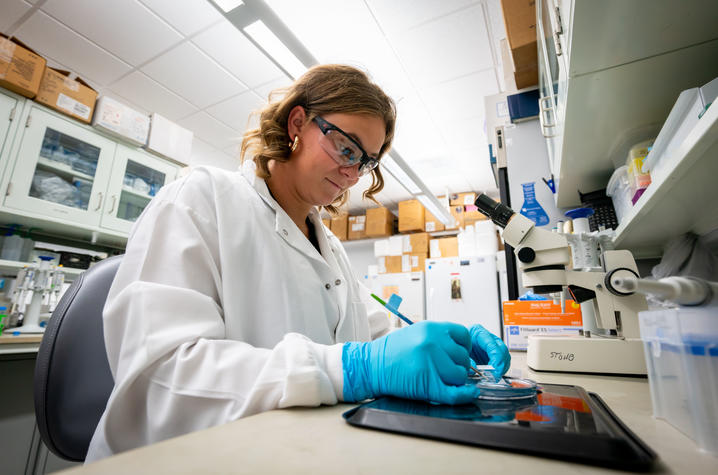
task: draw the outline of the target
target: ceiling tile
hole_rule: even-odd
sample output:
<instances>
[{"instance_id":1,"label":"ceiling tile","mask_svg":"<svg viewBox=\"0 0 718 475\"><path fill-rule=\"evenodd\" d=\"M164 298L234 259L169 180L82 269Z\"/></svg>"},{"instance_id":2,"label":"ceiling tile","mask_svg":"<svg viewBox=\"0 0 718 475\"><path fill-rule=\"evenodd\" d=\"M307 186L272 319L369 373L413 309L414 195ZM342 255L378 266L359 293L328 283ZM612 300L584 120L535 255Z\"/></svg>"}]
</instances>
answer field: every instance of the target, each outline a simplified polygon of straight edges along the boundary
<instances>
[{"instance_id":1,"label":"ceiling tile","mask_svg":"<svg viewBox=\"0 0 718 475\"><path fill-rule=\"evenodd\" d=\"M248 123L252 127L256 127L259 119L255 116L249 123L251 113L256 110L260 109L266 102L258 94L253 91L245 91L245 92L226 100L206 109L209 114L236 130L243 133L248 127Z\"/></svg>"},{"instance_id":2,"label":"ceiling tile","mask_svg":"<svg viewBox=\"0 0 718 475\"><path fill-rule=\"evenodd\" d=\"M177 121L182 118L197 111L197 108L140 72L136 71L111 85L111 90L115 93L126 98L130 101L137 104L142 104L145 109L151 112L156 112L164 116L173 121Z\"/></svg>"},{"instance_id":3,"label":"ceiling tile","mask_svg":"<svg viewBox=\"0 0 718 475\"><path fill-rule=\"evenodd\" d=\"M440 1L432 0L413 0L409 8L405 2L398 2L394 0L368 0L367 3L384 30L388 32L395 32L404 31L465 8L470 5L478 3L478 0L444 0Z\"/></svg>"},{"instance_id":4,"label":"ceiling tile","mask_svg":"<svg viewBox=\"0 0 718 475\"><path fill-rule=\"evenodd\" d=\"M41 8L52 16L77 32L133 66L138 66L157 55L182 39L182 37L143 5L134 0L48 0Z\"/></svg>"},{"instance_id":5,"label":"ceiling tile","mask_svg":"<svg viewBox=\"0 0 718 475\"><path fill-rule=\"evenodd\" d=\"M199 137L214 147L221 150L241 142L241 135L236 131L226 126L205 112L200 111L183 119L178 122L181 126L193 131L195 135Z\"/></svg>"},{"instance_id":6,"label":"ceiling tile","mask_svg":"<svg viewBox=\"0 0 718 475\"><path fill-rule=\"evenodd\" d=\"M0 31L9 34L13 34L9 30L10 27L21 18L24 14L30 10L31 6L22 0L3 0L0 4Z\"/></svg>"},{"instance_id":7,"label":"ceiling tile","mask_svg":"<svg viewBox=\"0 0 718 475\"><path fill-rule=\"evenodd\" d=\"M437 122L459 120L480 114L484 116L484 97L498 93L498 87L494 71L491 69L455 79L433 86L420 89L420 93L431 115L435 118Z\"/></svg>"},{"instance_id":8,"label":"ceiling tile","mask_svg":"<svg viewBox=\"0 0 718 475\"><path fill-rule=\"evenodd\" d=\"M198 107L203 108L221 101L247 89L244 85L191 43L183 43L143 66L142 71Z\"/></svg>"},{"instance_id":9,"label":"ceiling tile","mask_svg":"<svg viewBox=\"0 0 718 475\"><path fill-rule=\"evenodd\" d=\"M224 20L196 36L192 40L198 47L222 65L250 88L263 84L283 76L283 72L277 67L239 31L228 21Z\"/></svg>"},{"instance_id":10,"label":"ceiling tile","mask_svg":"<svg viewBox=\"0 0 718 475\"><path fill-rule=\"evenodd\" d=\"M447 16L395 36L391 40L413 82L418 86L435 84L494 66L492 58L483 14L480 5L475 6Z\"/></svg>"},{"instance_id":11,"label":"ceiling tile","mask_svg":"<svg viewBox=\"0 0 718 475\"><path fill-rule=\"evenodd\" d=\"M15 34L23 41L41 54L46 55L65 65L73 70L83 78L89 79L103 85L109 84L130 70L130 66L93 44L42 12L37 11L25 22L21 26Z\"/></svg>"},{"instance_id":12,"label":"ceiling tile","mask_svg":"<svg viewBox=\"0 0 718 475\"><path fill-rule=\"evenodd\" d=\"M190 167L205 166L211 166L236 171L240 164L239 160L232 157L218 150L202 140L195 137L192 144L192 150L189 161Z\"/></svg>"},{"instance_id":13,"label":"ceiling tile","mask_svg":"<svg viewBox=\"0 0 718 475\"><path fill-rule=\"evenodd\" d=\"M139 0L146 6L172 26L186 36L190 36L210 25L223 19L223 16L212 6L208 0L182 0L180 9L177 0Z\"/></svg>"}]
</instances>

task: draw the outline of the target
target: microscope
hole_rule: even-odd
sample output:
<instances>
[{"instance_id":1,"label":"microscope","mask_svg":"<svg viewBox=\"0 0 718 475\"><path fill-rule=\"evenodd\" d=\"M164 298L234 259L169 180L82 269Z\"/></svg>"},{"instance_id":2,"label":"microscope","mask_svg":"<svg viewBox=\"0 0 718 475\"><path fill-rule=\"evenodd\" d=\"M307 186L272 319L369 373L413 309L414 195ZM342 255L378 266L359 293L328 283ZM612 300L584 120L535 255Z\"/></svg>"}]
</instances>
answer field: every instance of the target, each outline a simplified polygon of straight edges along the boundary
<instances>
[{"instance_id":1,"label":"microscope","mask_svg":"<svg viewBox=\"0 0 718 475\"><path fill-rule=\"evenodd\" d=\"M592 304L593 312L582 312L582 317L597 320L587 325L594 331L582 331L579 336L529 335L527 359L528 366L534 370L635 375L646 375L646 369L643 345L639 332L638 311L647 310L646 297L614 284L620 281L639 277L636 264L629 250L606 250L601 253L601 268L596 270L575 270L568 240L564 235L536 228L534 222L482 193L475 202L479 210L502 228L503 240L514 248L524 287L533 289L534 293L545 294L560 292L564 297L567 290L576 302Z\"/></svg>"}]
</instances>

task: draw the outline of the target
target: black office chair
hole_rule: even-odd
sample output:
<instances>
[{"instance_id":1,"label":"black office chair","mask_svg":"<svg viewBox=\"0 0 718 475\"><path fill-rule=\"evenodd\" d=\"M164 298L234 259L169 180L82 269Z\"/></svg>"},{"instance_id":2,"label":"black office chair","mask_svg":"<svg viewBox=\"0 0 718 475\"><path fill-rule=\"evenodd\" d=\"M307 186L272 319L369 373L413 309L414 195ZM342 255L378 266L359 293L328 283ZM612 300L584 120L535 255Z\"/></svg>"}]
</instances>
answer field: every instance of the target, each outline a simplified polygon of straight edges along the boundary
<instances>
[{"instance_id":1,"label":"black office chair","mask_svg":"<svg viewBox=\"0 0 718 475\"><path fill-rule=\"evenodd\" d=\"M114 384L106 353L103 332L102 312L108 292L123 256L116 256L97 263L77 278L63 296L50 319L39 349L34 375L34 399L37 424L43 441L50 450L61 458L73 461L84 461L92 437L103 412Z\"/></svg>"}]
</instances>

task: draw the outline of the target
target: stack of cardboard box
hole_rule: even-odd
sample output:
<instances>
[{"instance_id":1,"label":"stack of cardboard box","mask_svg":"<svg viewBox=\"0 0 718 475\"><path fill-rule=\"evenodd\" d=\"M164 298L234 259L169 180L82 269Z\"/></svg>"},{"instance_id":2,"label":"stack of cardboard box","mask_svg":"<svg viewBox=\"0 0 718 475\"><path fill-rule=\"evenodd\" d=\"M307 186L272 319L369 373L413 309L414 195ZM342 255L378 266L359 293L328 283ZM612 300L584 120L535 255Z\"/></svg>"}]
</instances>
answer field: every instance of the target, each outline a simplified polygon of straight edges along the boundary
<instances>
[{"instance_id":1,"label":"stack of cardboard box","mask_svg":"<svg viewBox=\"0 0 718 475\"><path fill-rule=\"evenodd\" d=\"M538 55L536 19L536 0L502 0L501 2L506 30L514 66L514 77L517 89L527 88L538 84Z\"/></svg>"}]
</instances>

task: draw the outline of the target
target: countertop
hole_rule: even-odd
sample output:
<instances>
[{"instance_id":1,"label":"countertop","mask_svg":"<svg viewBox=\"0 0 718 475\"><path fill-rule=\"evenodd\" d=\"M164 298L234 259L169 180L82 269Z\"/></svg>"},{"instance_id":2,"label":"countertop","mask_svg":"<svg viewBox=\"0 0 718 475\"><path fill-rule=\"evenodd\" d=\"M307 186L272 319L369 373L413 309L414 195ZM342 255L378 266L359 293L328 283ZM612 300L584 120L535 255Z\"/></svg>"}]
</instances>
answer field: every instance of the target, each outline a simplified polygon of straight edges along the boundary
<instances>
[{"instance_id":1,"label":"countertop","mask_svg":"<svg viewBox=\"0 0 718 475\"><path fill-rule=\"evenodd\" d=\"M623 473L616 470L491 449L487 449L354 427L347 424L340 415L355 405L340 404L315 408L297 408L271 411L127 452L62 473L81 474L171 473L176 474L216 473L324 473L328 474L381 473L529 473L533 475L565 473ZM718 473L718 457L700 452L692 440L664 421L653 419L648 380L643 378L534 372L526 368L525 353L512 353L512 376L527 377L542 383L573 384L599 394L621 420L660 456L654 473L680 473L701 474Z\"/></svg>"}]
</instances>

